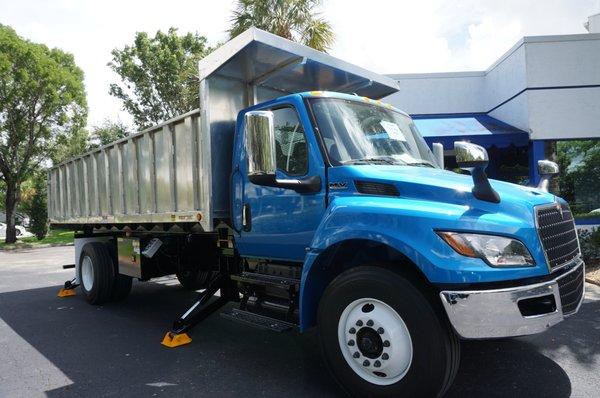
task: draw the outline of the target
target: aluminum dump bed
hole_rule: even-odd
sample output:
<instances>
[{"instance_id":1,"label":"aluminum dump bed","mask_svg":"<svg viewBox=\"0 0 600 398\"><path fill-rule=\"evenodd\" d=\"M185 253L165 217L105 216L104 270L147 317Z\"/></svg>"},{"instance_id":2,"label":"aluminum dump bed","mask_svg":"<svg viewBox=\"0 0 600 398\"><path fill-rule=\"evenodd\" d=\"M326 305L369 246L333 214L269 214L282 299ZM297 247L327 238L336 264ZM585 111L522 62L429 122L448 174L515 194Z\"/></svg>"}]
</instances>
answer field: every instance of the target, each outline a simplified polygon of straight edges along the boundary
<instances>
[{"instance_id":1,"label":"aluminum dump bed","mask_svg":"<svg viewBox=\"0 0 600 398\"><path fill-rule=\"evenodd\" d=\"M85 225L94 226L129 225L133 226L162 223L198 223L206 231L213 230L218 220L226 220L229 215L229 181L235 121L239 111L249 106L287 94L315 90L324 90L351 93L376 99L381 98L398 91L396 82L390 78L376 74L307 47L257 29L251 28L217 49L199 62L200 102L198 109L54 167L49 172L48 207L50 223L77 228Z\"/></svg>"},{"instance_id":2,"label":"aluminum dump bed","mask_svg":"<svg viewBox=\"0 0 600 398\"><path fill-rule=\"evenodd\" d=\"M52 168L49 173L49 217L52 223L98 224L109 223L146 223L195 222L200 221L204 204L208 201L201 187L206 177L202 173L204 162L211 161L203 156L199 134L199 109L166 122Z\"/></svg>"}]
</instances>

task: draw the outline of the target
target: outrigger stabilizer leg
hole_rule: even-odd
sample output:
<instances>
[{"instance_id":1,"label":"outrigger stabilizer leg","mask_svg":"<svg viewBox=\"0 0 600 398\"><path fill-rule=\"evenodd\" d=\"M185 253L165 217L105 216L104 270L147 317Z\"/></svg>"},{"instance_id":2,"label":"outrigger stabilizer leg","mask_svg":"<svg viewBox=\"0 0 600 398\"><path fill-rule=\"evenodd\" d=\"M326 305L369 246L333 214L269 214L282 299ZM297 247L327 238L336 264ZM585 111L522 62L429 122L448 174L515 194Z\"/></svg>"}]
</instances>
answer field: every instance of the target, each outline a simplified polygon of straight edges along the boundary
<instances>
[{"instance_id":1,"label":"outrigger stabilizer leg","mask_svg":"<svg viewBox=\"0 0 600 398\"><path fill-rule=\"evenodd\" d=\"M219 275L211 281L207 289L200 293L197 301L180 317L174 321L172 329L163 337L162 345L172 348L191 343L192 340L187 333L192 328L231 300L228 283L223 276ZM220 295L215 301L209 302L218 290L221 290Z\"/></svg>"},{"instance_id":2,"label":"outrigger stabilizer leg","mask_svg":"<svg viewBox=\"0 0 600 398\"><path fill-rule=\"evenodd\" d=\"M75 290L79 285L79 283L76 283L76 278L73 278L73 279L64 283L64 288L60 289L57 295L57 296L62 298L63 297L75 296L76 294Z\"/></svg>"}]
</instances>

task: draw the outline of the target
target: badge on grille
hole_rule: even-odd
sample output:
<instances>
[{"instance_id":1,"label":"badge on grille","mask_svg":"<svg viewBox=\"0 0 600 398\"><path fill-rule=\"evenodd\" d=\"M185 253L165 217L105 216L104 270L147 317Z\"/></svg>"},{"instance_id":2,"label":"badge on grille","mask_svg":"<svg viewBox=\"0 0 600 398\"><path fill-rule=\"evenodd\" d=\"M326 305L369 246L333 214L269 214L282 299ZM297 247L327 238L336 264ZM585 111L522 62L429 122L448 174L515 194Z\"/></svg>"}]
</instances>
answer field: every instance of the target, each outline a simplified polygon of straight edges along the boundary
<instances>
[{"instance_id":1,"label":"badge on grille","mask_svg":"<svg viewBox=\"0 0 600 398\"><path fill-rule=\"evenodd\" d=\"M564 216L562 206L560 204L556 204L557 211L558 211L562 220L564 220Z\"/></svg>"}]
</instances>

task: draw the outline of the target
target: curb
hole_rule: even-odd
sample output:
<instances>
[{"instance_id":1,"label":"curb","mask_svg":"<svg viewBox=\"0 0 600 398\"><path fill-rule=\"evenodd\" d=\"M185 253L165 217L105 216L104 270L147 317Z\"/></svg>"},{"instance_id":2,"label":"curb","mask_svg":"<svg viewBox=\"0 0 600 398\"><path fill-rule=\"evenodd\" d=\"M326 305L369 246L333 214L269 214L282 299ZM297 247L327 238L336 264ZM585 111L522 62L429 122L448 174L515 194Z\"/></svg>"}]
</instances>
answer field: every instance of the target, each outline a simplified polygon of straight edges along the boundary
<instances>
[{"instance_id":1,"label":"curb","mask_svg":"<svg viewBox=\"0 0 600 398\"><path fill-rule=\"evenodd\" d=\"M17 247L5 248L0 248L0 252L4 251L9 252L18 251L22 250L37 249L53 247L63 247L74 246L74 243L68 243L64 244L43 244L35 245L27 244L21 245Z\"/></svg>"},{"instance_id":2,"label":"curb","mask_svg":"<svg viewBox=\"0 0 600 398\"><path fill-rule=\"evenodd\" d=\"M594 279L588 278L586 276L585 281L588 283L593 284L597 286L600 286L600 281L592 280Z\"/></svg>"}]
</instances>

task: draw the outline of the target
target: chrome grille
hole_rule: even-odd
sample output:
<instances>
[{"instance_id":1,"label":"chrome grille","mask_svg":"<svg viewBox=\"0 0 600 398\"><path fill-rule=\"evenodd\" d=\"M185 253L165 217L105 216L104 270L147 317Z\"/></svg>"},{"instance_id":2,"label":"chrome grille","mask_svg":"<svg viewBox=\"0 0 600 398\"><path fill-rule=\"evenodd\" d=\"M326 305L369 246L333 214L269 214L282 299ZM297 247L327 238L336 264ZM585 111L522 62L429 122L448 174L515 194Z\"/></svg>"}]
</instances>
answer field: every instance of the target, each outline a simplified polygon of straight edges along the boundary
<instances>
[{"instance_id":1,"label":"chrome grille","mask_svg":"<svg viewBox=\"0 0 600 398\"><path fill-rule=\"evenodd\" d=\"M582 299L584 291L584 267L582 263L576 270L568 273L563 277L557 279L563 314L568 315L576 311Z\"/></svg>"},{"instance_id":2,"label":"chrome grille","mask_svg":"<svg viewBox=\"0 0 600 398\"><path fill-rule=\"evenodd\" d=\"M567 204L553 204L541 206L536 208L536 215L538 232L550 270L555 270L565 265L575 258L579 256L580 252L575 226L572 214Z\"/></svg>"}]
</instances>

